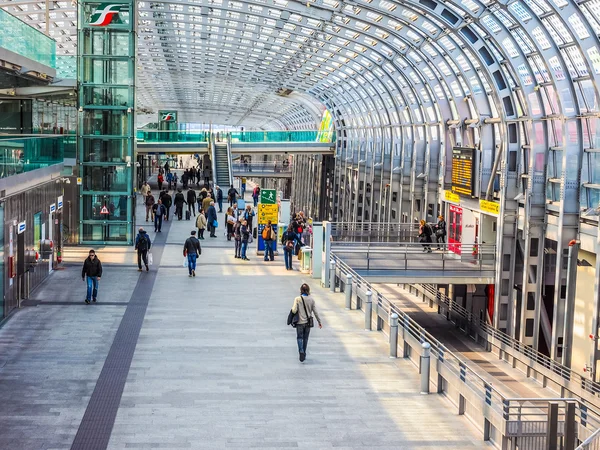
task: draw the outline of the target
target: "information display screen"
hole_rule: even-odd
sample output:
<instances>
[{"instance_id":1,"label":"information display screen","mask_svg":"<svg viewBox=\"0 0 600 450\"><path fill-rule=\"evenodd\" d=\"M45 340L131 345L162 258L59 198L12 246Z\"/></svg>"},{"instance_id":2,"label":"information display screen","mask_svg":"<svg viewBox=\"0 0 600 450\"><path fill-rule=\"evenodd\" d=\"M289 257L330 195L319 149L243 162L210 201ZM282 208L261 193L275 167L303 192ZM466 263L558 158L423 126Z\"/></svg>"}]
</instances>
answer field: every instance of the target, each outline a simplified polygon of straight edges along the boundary
<instances>
[{"instance_id":1,"label":"information display screen","mask_svg":"<svg viewBox=\"0 0 600 450\"><path fill-rule=\"evenodd\" d=\"M458 194L470 196L473 196L473 184L474 164L473 166L474 149L470 148L453 148L452 152L452 191Z\"/></svg>"}]
</instances>

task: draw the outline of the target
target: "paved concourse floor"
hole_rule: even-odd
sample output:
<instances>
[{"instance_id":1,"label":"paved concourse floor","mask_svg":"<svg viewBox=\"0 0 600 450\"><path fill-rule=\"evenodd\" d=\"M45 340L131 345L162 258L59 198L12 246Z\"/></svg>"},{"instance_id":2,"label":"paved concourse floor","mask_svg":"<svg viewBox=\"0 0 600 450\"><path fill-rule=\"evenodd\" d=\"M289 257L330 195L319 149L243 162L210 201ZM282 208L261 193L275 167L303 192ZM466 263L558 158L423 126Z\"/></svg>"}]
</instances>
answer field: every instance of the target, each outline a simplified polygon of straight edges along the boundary
<instances>
[{"instance_id":1,"label":"paved concourse floor","mask_svg":"<svg viewBox=\"0 0 600 450\"><path fill-rule=\"evenodd\" d=\"M85 286L80 277L80 265L73 263L51 275L22 309L0 329L1 360L0 375L0 448L23 449L128 449L320 448L359 449L486 449L481 434L444 396L419 394L419 375L410 361L389 358L386 337L380 333L364 331L362 313L344 310L343 296L320 288L316 281L297 271L285 271L281 255L273 262L263 262L251 247L248 262L233 259L233 242L227 242L221 228L216 239L205 238L196 277L190 279L183 264L182 247L194 221L167 221L161 234L154 234L152 225L146 227L155 244L153 248L154 264L149 272L138 273L127 250L107 250L98 304L84 305ZM287 314L302 281L310 284L325 326L312 329L306 363L299 363L294 330L286 325ZM98 249L99 258L103 261L103 249Z\"/></svg>"}]
</instances>

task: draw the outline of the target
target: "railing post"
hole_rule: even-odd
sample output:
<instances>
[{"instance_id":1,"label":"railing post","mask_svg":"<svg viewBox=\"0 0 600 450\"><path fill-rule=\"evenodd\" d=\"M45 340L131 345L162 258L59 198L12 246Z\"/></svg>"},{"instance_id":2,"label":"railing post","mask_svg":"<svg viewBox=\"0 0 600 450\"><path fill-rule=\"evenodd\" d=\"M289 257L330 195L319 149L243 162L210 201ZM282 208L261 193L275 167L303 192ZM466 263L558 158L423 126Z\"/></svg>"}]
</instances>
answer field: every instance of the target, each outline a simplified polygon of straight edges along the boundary
<instances>
[{"instance_id":1,"label":"railing post","mask_svg":"<svg viewBox=\"0 0 600 450\"><path fill-rule=\"evenodd\" d=\"M336 284L335 280L336 264L334 260L330 260L329 273L329 284L330 290L331 292L335 292L335 286Z\"/></svg>"},{"instance_id":2,"label":"railing post","mask_svg":"<svg viewBox=\"0 0 600 450\"><path fill-rule=\"evenodd\" d=\"M564 450L574 450L576 445L576 402L572 401L566 401L566 408L564 426Z\"/></svg>"},{"instance_id":3,"label":"railing post","mask_svg":"<svg viewBox=\"0 0 600 450\"><path fill-rule=\"evenodd\" d=\"M396 313L392 313L390 317L390 358L397 358L397 353L398 331L398 316Z\"/></svg>"},{"instance_id":4,"label":"railing post","mask_svg":"<svg viewBox=\"0 0 600 450\"><path fill-rule=\"evenodd\" d=\"M549 450L553 450L557 448L558 442L558 408L559 406L557 402L548 402L548 414L546 444L545 449Z\"/></svg>"},{"instance_id":5,"label":"railing post","mask_svg":"<svg viewBox=\"0 0 600 450\"><path fill-rule=\"evenodd\" d=\"M345 308L348 310L352 309L351 308L352 290L352 278L353 278L351 274L347 274L346 277L346 283L344 287L345 295Z\"/></svg>"},{"instance_id":6,"label":"railing post","mask_svg":"<svg viewBox=\"0 0 600 450\"><path fill-rule=\"evenodd\" d=\"M422 343L421 368L421 394L429 394L430 390L429 388L430 366L430 352L431 346L427 341Z\"/></svg>"},{"instance_id":7,"label":"railing post","mask_svg":"<svg viewBox=\"0 0 600 450\"><path fill-rule=\"evenodd\" d=\"M365 330L372 330L372 293L371 289L366 291L365 312Z\"/></svg>"}]
</instances>

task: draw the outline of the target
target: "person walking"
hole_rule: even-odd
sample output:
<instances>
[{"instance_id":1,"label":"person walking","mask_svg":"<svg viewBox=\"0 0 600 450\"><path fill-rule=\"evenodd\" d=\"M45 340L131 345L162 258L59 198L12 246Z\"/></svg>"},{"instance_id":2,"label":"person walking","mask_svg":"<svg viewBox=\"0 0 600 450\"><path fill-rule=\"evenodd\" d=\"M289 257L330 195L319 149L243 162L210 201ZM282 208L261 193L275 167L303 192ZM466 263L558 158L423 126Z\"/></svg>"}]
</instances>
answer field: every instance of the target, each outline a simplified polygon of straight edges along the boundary
<instances>
[{"instance_id":1,"label":"person walking","mask_svg":"<svg viewBox=\"0 0 600 450\"><path fill-rule=\"evenodd\" d=\"M171 190L172 188L173 179L173 175L171 172L167 171L166 176L166 180L168 184L168 189Z\"/></svg>"},{"instance_id":2,"label":"person walking","mask_svg":"<svg viewBox=\"0 0 600 450\"><path fill-rule=\"evenodd\" d=\"M149 271L148 258L148 252L151 247L151 242L150 238L145 230L140 226L138 235L136 236L135 245L135 250L137 251L137 255L138 271L142 271L142 261L143 261L147 272Z\"/></svg>"},{"instance_id":3,"label":"person walking","mask_svg":"<svg viewBox=\"0 0 600 450\"><path fill-rule=\"evenodd\" d=\"M176 208L175 213L180 221L182 220L183 210L183 206L186 202L181 188L177 188L177 193L175 196L174 203Z\"/></svg>"},{"instance_id":4,"label":"person walking","mask_svg":"<svg viewBox=\"0 0 600 450\"><path fill-rule=\"evenodd\" d=\"M154 220L154 231L157 232L161 232L161 230L163 218L166 214L166 209L164 205L163 206L162 201L160 198L157 203L153 206Z\"/></svg>"},{"instance_id":5,"label":"person walking","mask_svg":"<svg viewBox=\"0 0 600 450\"><path fill-rule=\"evenodd\" d=\"M207 192L205 197L203 201L202 202L202 208L206 211L208 211L208 207L209 208L211 203L213 200L210 193Z\"/></svg>"},{"instance_id":6,"label":"person walking","mask_svg":"<svg viewBox=\"0 0 600 450\"><path fill-rule=\"evenodd\" d=\"M305 283L300 286L300 296L295 297L291 312L294 314L298 313L299 319L296 325L297 339L300 362L304 362L306 358L307 346L309 338L310 330L314 325L313 313L316 318L320 329L322 329L322 322L317 310L315 301L310 294L310 287Z\"/></svg>"},{"instance_id":7,"label":"person walking","mask_svg":"<svg viewBox=\"0 0 600 450\"><path fill-rule=\"evenodd\" d=\"M164 177L163 175L159 173L157 177L158 188L160 192L162 189L162 188L164 181Z\"/></svg>"},{"instance_id":8,"label":"person walking","mask_svg":"<svg viewBox=\"0 0 600 450\"><path fill-rule=\"evenodd\" d=\"M204 240L204 231L206 228L207 224L207 220L203 209L200 209L198 215L196 219L196 226L198 229L198 237L200 240Z\"/></svg>"},{"instance_id":9,"label":"person walking","mask_svg":"<svg viewBox=\"0 0 600 450\"><path fill-rule=\"evenodd\" d=\"M233 228L233 233L235 244L235 258L241 259L241 221L239 218L235 223L234 227Z\"/></svg>"},{"instance_id":10,"label":"person walking","mask_svg":"<svg viewBox=\"0 0 600 450\"><path fill-rule=\"evenodd\" d=\"M217 203L219 207L219 213L222 213L223 201L223 192L219 186L217 186L219 185L215 186L216 191L216 195Z\"/></svg>"},{"instance_id":11,"label":"person walking","mask_svg":"<svg viewBox=\"0 0 600 450\"><path fill-rule=\"evenodd\" d=\"M293 270L293 266L292 262L296 244L297 240L297 234L293 231L292 224L290 224L285 231L282 236L281 243L283 247L286 270Z\"/></svg>"},{"instance_id":12,"label":"person walking","mask_svg":"<svg viewBox=\"0 0 600 450\"><path fill-rule=\"evenodd\" d=\"M242 220L242 224L240 229L241 239L241 259L246 260L244 261L249 261L249 259L246 254L249 239L250 235L250 231L248 227L247 222L246 220Z\"/></svg>"},{"instance_id":13,"label":"person walking","mask_svg":"<svg viewBox=\"0 0 600 450\"><path fill-rule=\"evenodd\" d=\"M237 202L238 191L231 185L230 189L228 191L228 199L230 203L230 206L234 206L232 205Z\"/></svg>"},{"instance_id":14,"label":"person walking","mask_svg":"<svg viewBox=\"0 0 600 450\"><path fill-rule=\"evenodd\" d=\"M156 202L154 197L149 189L145 198L146 212L146 222L150 221L149 220L149 216L151 216L152 212L152 208L155 203Z\"/></svg>"},{"instance_id":15,"label":"person walking","mask_svg":"<svg viewBox=\"0 0 600 450\"><path fill-rule=\"evenodd\" d=\"M195 213L196 209L195 209L197 198L196 193L193 189L189 189L187 192L187 198L188 210L190 213L191 217L192 217L196 215Z\"/></svg>"},{"instance_id":16,"label":"person walking","mask_svg":"<svg viewBox=\"0 0 600 450\"><path fill-rule=\"evenodd\" d=\"M432 251L431 247L432 239L432 235L433 233L430 225L424 220L420 220L419 235L418 234L419 240L423 246L423 252L431 253Z\"/></svg>"},{"instance_id":17,"label":"person walking","mask_svg":"<svg viewBox=\"0 0 600 450\"><path fill-rule=\"evenodd\" d=\"M438 217L438 221L437 223L435 232L437 247L438 251L444 249L439 245L441 244L445 244L445 238L447 233L446 226L446 222L443 215L439 215Z\"/></svg>"},{"instance_id":18,"label":"person walking","mask_svg":"<svg viewBox=\"0 0 600 450\"><path fill-rule=\"evenodd\" d=\"M140 192L143 197L144 203L145 205L146 195L147 197L149 190L150 192L150 187L146 180L144 181L140 189Z\"/></svg>"},{"instance_id":19,"label":"person walking","mask_svg":"<svg viewBox=\"0 0 600 450\"><path fill-rule=\"evenodd\" d=\"M215 234L218 222L217 221L217 214L216 210L214 206L214 201L211 201L209 206L207 210L207 223L208 229L210 233L209 237L214 238L218 237Z\"/></svg>"},{"instance_id":20,"label":"person walking","mask_svg":"<svg viewBox=\"0 0 600 450\"><path fill-rule=\"evenodd\" d=\"M264 254L264 261L274 261L274 244L276 240L276 235L271 222L270 219L267 224L264 228L261 234L264 242L265 247Z\"/></svg>"},{"instance_id":21,"label":"person walking","mask_svg":"<svg viewBox=\"0 0 600 450\"><path fill-rule=\"evenodd\" d=\"M255 207L257 207L259 198L260 198L260 187L257 185L256 185L253 191L252 195L254 206Z\"/></svg>"},{"instance_id":22,"label":"person walking","mask_svg":"<svg viewBox=\"0 0 600 450\"><path fill-rule=\"evenodd\" d=\"M228 241L230 241L233 234L233 230L235 223L235 218L233 214L233 210L231 206L227 209L226 216L227 238Z\"/></svg>"},{"instance_id":23,"label":"person walking","mask_svg":"<svg viewBox=\"0 0 600 450\"><path fill-rule=\"evenodd\" d=\"M199 240L196 237L196 231L192 229L190 237L187 238L184 244L183 255L187 257L188 265L189 277L196 277L196 263L197 259L201 254L201 248Z\"/></svg>"},{"instance_id":24,"label":"person walking","mask_svg":"<svg viewBox=\"0 0 600 450\"><path fill-rule=\"evenodd\" d=\"M165 220L168 221L169 219L170 211L173 201L171 196L166 190L161 200L165 208Z\"/></svg>"},{"instance_id":25,"label":"person walking","mask_svg":"<svg viewBox=\"0 0 600 450\"><path fill-rule=\"evenodd\" d=\"M85 281L87 275L87 292L85 302L86 304L90 304L90 300L97 303L97 297L99 285L98 282L100 281L102 274L102 265L100 261L97 257L94 250L90 250L87 258L85 259L82 270L82 280Z\"/></svg>"}]
</instances>

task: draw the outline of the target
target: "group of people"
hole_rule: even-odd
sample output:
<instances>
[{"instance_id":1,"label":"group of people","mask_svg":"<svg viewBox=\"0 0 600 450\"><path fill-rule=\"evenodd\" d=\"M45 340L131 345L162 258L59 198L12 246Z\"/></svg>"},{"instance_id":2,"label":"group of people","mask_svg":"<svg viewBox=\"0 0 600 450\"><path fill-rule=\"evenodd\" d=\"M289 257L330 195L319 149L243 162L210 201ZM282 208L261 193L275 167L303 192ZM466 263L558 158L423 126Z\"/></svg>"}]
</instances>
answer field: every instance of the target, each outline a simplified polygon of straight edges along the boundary
<instances>
[{"instance_id":1,"label":"group of people","mask_svg":"<svg viewBox=\"0 0 600 450\"><path fill-rule=\"evenodd\" d=\"M439 215L437 224L433 225L428 224L425 220L420 220L418 235L419 241L423 246L423 252L431 253L432 251L433 236L435 236L438 250L442 250L442 244L445 244L445 240L447 233L447 226L445 221L443 215Z\"/></svg>"}]
</instances>

